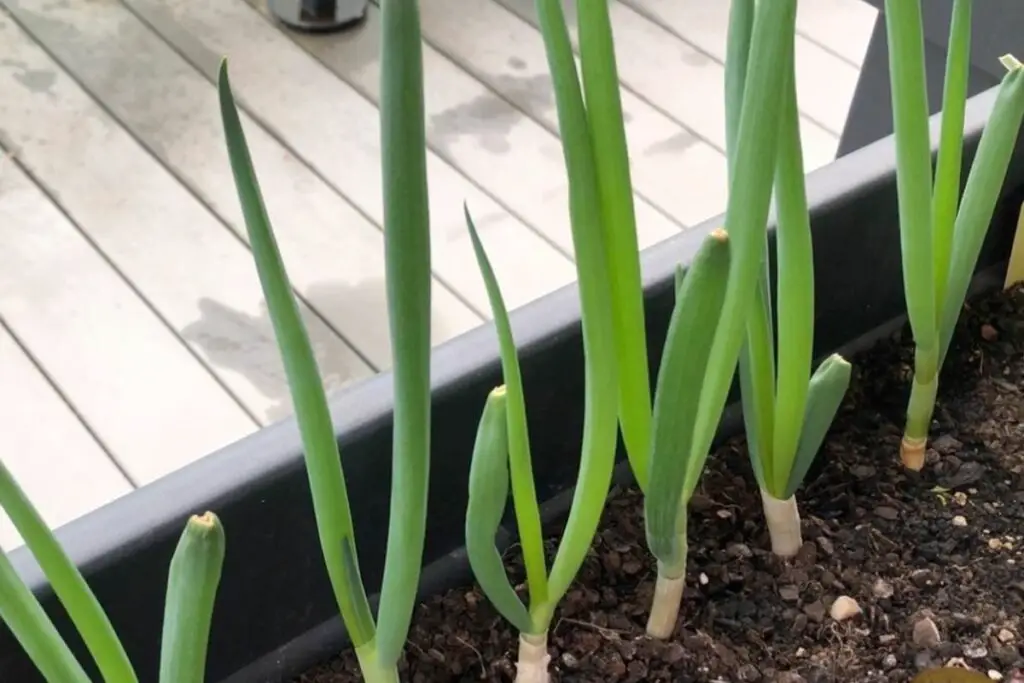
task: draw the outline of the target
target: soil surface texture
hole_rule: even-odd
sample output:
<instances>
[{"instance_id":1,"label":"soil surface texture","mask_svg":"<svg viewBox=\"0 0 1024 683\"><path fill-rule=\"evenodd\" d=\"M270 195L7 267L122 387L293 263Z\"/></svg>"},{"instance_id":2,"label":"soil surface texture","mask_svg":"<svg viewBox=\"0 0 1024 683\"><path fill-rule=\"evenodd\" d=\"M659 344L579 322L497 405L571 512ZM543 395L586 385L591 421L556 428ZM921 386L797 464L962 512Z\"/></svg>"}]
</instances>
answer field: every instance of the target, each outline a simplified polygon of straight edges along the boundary
<instances>
[{"instance_id":1,"label":"soil surface texture","mask_svg":"<svg viewBox=\"0 0 1024 683\"><path fill-rule=\"evenodd\" d=\"M644 634L654 584L653 561L646 548L641 497L636 489L613 491L591 554L556 615L549 635L552 681L788 683L906 682L924 668L954 664L985 673L993 680L1011 680L1024 661L1024 293L1020 288L972 300L965 310L942 376L925 469L917 474L901 468L898 453L913 363L909 328L855 358L852 385L813 471L799 494L805 543L794 561L780 561L771 555L758 493L742 438L733 440L712 454L691 508L689 566L683 605L673 638L659 643ZM517 636L476 587L469 587L437 597L418 608L401 669L403 680L415 683L513 680ZM296 683L343 683L360 680L352 653L299 676ZM838 597L853 598L860 612L838 622L829 612ZM522 567L514 547L507 558L511 577L523 581Z\"/></svg>"}]
</instances>

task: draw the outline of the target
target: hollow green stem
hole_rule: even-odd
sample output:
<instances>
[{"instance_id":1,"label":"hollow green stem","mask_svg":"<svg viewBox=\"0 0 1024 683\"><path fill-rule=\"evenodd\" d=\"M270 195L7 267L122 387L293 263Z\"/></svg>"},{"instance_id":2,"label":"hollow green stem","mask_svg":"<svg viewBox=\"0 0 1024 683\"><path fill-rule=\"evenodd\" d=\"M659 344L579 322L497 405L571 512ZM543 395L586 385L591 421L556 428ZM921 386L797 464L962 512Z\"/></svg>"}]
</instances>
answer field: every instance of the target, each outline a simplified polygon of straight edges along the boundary
<instances>
[{"instance_id":1,"label":"hollow green stem","mask_svg":"<svg viewBox=\"0 0 1024 683\"><path fill-rule=\"evenodd\" d=\"M467 206L464 212L479 269L484 280L499 342L504 387L496 400L502 401L501 410L506 421L508 435L500 434L501 457L495 457L495 469L499 459L501 470L492 469L493 473L477 480L471 475L470 497L472 501L476 487L482 489L477 498L489 496L494 500L479 503L483 506L494 506L491 534L491 544L504 511L510 479L517 526L519 534L531 603L545 603L548 598L547 567L544 553L542 528L533 475L525 401L516 347L506 306L495 274ZM499 445L491 446L480 444L478 436L478 448L481 458L486 457L487 448L499 449ZM467 515L467 534L476 533ZM519 627L517 620L499 608L506 617ZM476 467L478 453L475 449L472 467ZM482 493L485 487L495 489Z\"/></svg>"},{"instance_id":2,"label":"hollow green stem","mask_svg":"<svg viewBox=\"0 0 1024 683\"><path fill-rule=\"evenodd\" d=\"M963 133L970 66L970 37L972 0L954 0L948 44L949 48L945 71L940 140L932 202L932 215L934 223L934 283L936 311L943 311L954 239L954 228L960 191Z\"/></svg>"},{"instance_id":3,"label":"hollow green stem","mask_svg":"<svg viewBox=\"0 0 1024 683\"><path fill-rule=\"evenodd\" d=\"M159 680L163 683L204 683L207 653L216 593L220 582L225 552L225 533L216 515L208 511L203 515L190 517L172 559L169 572L162 637Z\"/></svg>"},{"instance_id":4,"label":"hollow green stem","mask_svg":"<svg viewBox=\"0 0 1024 683\"><path fill-rule=\"evenodd\" d=\"M422 46L418 0L380 0L381 47L381 147L384 208L385 277L392 348L394 399L392 473L387 553L379 602L377 639L381 664L394 665L403 649L417 599L425 538L430 465L431 247L425 135Z\"/></svg>"},{"instance_id":5,"label":"hollow green stem","mask_svg":"<svg viewBox=\"0 0 1024 683\"><path fill-rule=\"evenodd\" d=\"M0 506L7 514L41 568L43 573L83 640L104 678L110 681L134 683L138 680L122 644L109 619L76 565L69 558L36 508L7 468L0 461ZM26 609L36 612L34 607L22 605ZM70 677L59 682L76 680Z\"/></svg>"},{"instance_id":6,"label":"hollow green stem","mask_svg":"<svg viewBox=\"0 0 1024 683\"><path fill-rule=\"evenodd\" d=\"M925 449L938 389L938 373L927 374L915 372L907 412L907 416L904 434L901 444L901 460L907 468L917 471L924 466Z\"/></svg>"},{"instance_id":7,"label":"hollow green stem","mask_svg":"<svg viewBox=\"0 0 1024 683\"><path fill-rule=\"evenodd\" d=\"M89 683L90 679L72 653L35 596L17 573L4 552L0 551L0 620L11 632L47 683Z\"/></svg>"},{"instance_id":8,"label":"hollow green stem","mask_svg":"<svg viewBox=\"0 0 1024 683\"><path fill-rule=\"evenodd\" d=\"M345 480L326 397L308 334L299 312L263 200L231 89L226 60L221 63L218 85L221 111L229 158L257 270L286 374L302 442L308 479L322 552L332 588L350 639L357 650L374 640L374 622L360 574L354 533Z\"/></svg>"},{"instance_id":9,"label":"hollow green stem","mask_svg":"<svg viewBox=\"0 0 1024 683\"><path fill-rule=\"evenodd\" d=\"M567 524L549 576L549 601L560 600L575 577L586 556L600 520L611 481L618 432L618 374L614 341L614 323L608 305L612 295L609 283L607 254L602 236L599 192L594 155L571 43L560 0L537 0L538 16L553 81L559 124L569 181L570 214L576 260L581 311L585 366L584 419L580 469Z\"/></svg>"},{"instance_id":10,"label":"hollow green stem","mask_svg":"<svg viewBox=\"0 0 1024 683\"><path fill-rule=\"evenodd\" d=\"M786 55L795 35L795 0L774 0L756 4L743 106L739 119L734 169L726 212L726 223L733 248L728 280L720 318L709 356L703 390L697 415L688 483L693 486L707 456L725 404L746 335L747 324L763 269L765 234L775 169L780 110L778 94L784 86Z\"/></svg>"},{"instance_id":11,"label":"hollow green stem","mask_svg":"<svg viewBox=\"0 0 1024 683\"><path fill-rule=\"evenodd\" d=\"M603 231L611 291L619 388L618 411L626 451L635 477L642 491L647 488L652 407L640 265L630 167L623 117L612 27L607 2L584 2L577 4L581 71L588 122L596 167Z\"/></svg>"}]
</instances>

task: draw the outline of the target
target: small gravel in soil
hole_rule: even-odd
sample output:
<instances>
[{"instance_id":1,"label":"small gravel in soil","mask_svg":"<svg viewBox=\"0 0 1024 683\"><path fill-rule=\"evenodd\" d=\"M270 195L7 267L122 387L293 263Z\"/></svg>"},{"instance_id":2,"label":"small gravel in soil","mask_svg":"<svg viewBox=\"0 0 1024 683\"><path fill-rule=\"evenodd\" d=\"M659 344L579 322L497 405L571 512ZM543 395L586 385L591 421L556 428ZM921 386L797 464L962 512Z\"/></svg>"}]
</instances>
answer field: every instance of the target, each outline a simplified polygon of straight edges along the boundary
<instances>
[{"instance_id":1,"label":"small gravel in soil","mask_svg":"<svg viewBox=\"0 0 1024 683\"><path fill-rule=\"evenodd\" d=\"M836 683L854 681L908 682L920 668L962 660L969 668L1010 678L1024 663L1024 444L1024 293L1019 289L973 301L964 314L943 373L925 470L918 474L901 469L897 456L913 362L909 330L854 359L855 375L848 395L820 456L799 496L805 545L793 562L778 561L770 552L758 496L742 438L727 443L711 457L691 513L688 581L677 629L671 640L657 643L643 634L653 587L653 563L645 547L641 495L634 489L614 491L591 553L555 617L550 634L553 682L717 681ZM403 679L415 683L513 680L516 635L474 586L434 598L418 608L402 668ZM298 678L296 683L343 683L360 680L351 652ZM857 602L862 612L839 623L828 616L834 600L844 595ZM508 557L510 576L522 582L522 565L513 553Z\"/></svg>"}]
</instances>

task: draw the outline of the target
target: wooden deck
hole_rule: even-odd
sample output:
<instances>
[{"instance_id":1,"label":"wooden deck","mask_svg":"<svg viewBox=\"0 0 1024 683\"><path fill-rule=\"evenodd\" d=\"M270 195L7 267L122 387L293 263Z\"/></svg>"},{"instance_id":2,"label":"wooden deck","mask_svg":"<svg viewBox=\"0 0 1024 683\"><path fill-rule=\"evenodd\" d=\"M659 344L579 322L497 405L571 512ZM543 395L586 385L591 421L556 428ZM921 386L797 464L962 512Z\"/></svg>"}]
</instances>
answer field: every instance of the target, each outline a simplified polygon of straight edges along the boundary
<instances>
[{"instance_id":1,"label":"wooden deck","mask_svg":"<svg viewBox=\"0 0 1024 683\"><path fill-rule=\"evenodd\" d=\"M383 278L382 209L378 135L379 11L372 4L366 25L339 35L291 34L268 18L260 0L0 0L0 377L0 456L56 527L291 413L288 392L249 249L224 148L214 82L220 56L227 55L261 185L330 390L387 369L389 353ZM426 0L422 3L434 270L433 336L438 344L478 326L488 317L486 297L462 219L463 200L475 214L510 306L521 306L574 279L565 178L546 63L531 0ZM725 203L723 80L728 3L722 0L614 0L612 4L642 246L649 246L722 211ZM834 157L876 11L858 0L801 0L797 49L798 86L807 169L825 165ZM0 546L10 549L21 539L0 515Z\"/></svg>"}]
</instances>

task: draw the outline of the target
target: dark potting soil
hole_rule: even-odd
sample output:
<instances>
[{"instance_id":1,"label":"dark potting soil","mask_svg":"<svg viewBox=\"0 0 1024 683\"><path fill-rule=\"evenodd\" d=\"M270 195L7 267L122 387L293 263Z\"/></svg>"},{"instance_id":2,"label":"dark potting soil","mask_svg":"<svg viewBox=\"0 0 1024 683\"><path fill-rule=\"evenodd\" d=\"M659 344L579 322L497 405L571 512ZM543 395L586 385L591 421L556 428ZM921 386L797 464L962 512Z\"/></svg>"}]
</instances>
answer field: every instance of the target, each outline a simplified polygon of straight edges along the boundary
<instances>
[{"instance_id":1,"label":"dark potting soil","mask_svg":"<svg viewBox=\"0 0 1024 683\"><path fill-rule=\"evenodd\" d=\"M575 585L565 597L550 629L552 680L567 682L711 681L782 683L908 681L922 668L956 663L1008 681L1024 660L1024 289L973 300L965 311L943 375L925 470L918 475L899 466L898 451L912 366L910 335L907 329L856 358L852 386L819 458L819 466L799 493L805 543L795 561L779 561L770 552L758 495L742 439L734 439L712 455L691 508L689 565L683 606L673 639L654 642L643 634L653 591L653 561L645 547L641 497L635 489L613 491L600 532ZM517 635L474 586L437 597L419 607L401 668L403 680L418 683L513 680ZM296 683L340 683L360 680L351 652L298 678ZM862 612L841 622L831 618L830 607L839 595L855 599ZM522 582L522 567L515 549L507 553L510 575Z\"/></svg>"}]
</instances>

